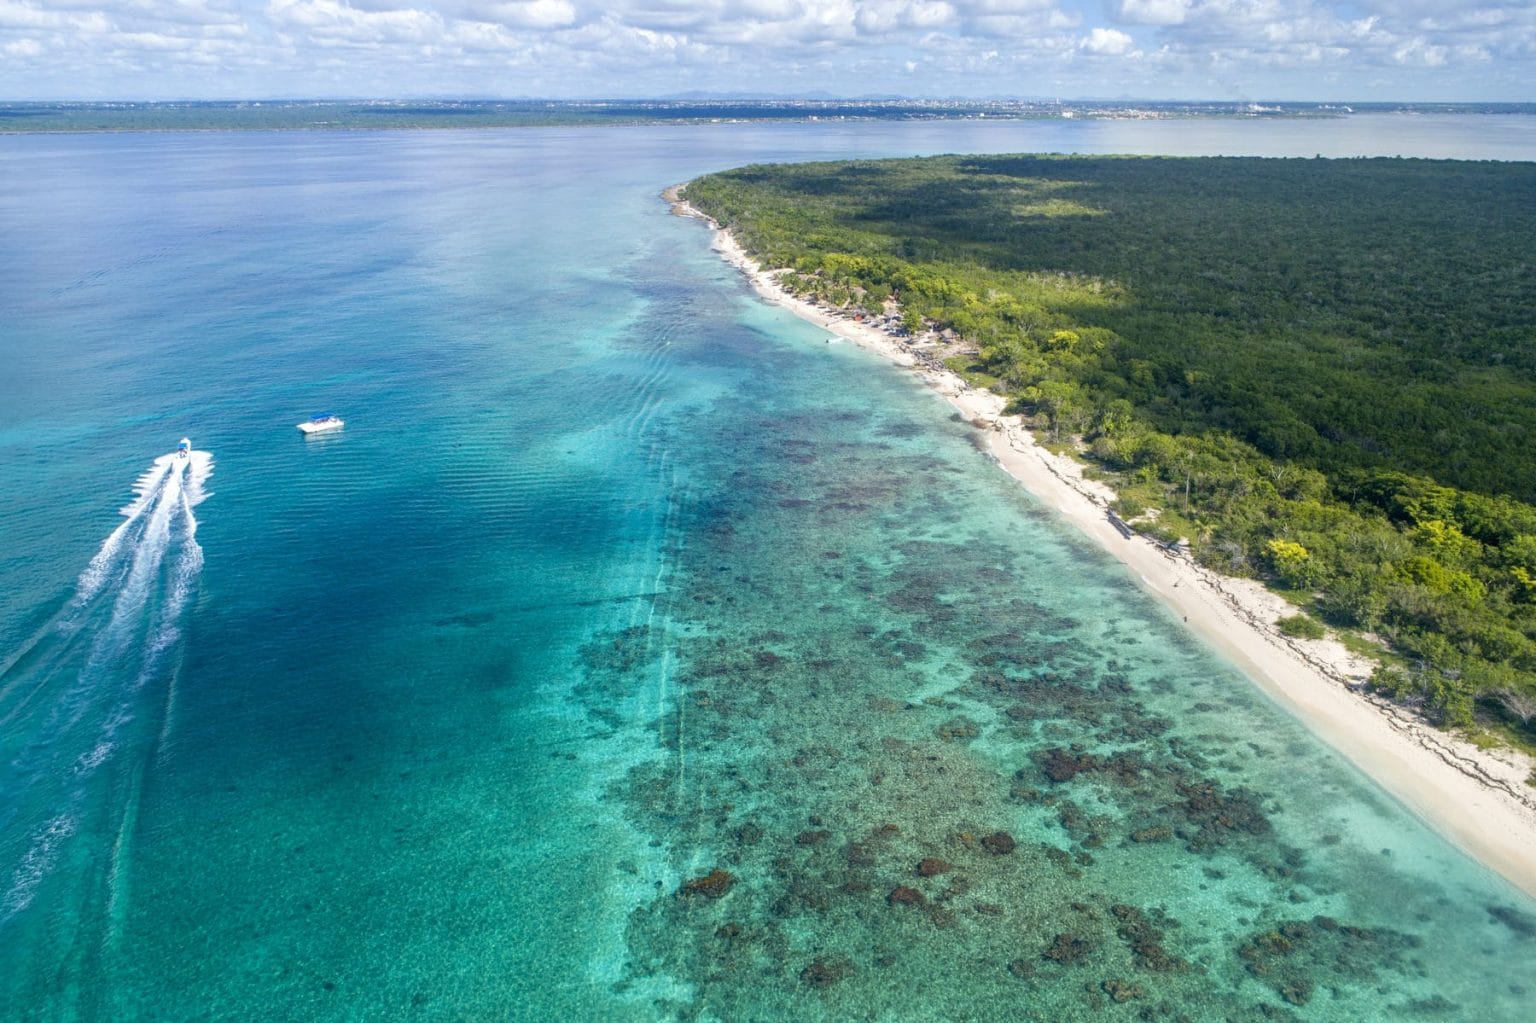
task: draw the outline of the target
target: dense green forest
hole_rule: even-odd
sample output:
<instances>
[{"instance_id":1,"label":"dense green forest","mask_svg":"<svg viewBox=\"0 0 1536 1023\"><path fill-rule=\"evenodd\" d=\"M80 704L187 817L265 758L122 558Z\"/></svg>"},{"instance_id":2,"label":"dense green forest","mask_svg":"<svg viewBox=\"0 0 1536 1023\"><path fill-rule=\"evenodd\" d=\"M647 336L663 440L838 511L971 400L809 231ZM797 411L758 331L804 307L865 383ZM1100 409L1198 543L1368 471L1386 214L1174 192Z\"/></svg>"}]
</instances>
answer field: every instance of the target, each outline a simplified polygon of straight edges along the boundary
<instances>
[{"instance_id":1,"label":"dense green forest","mask_svg":"<svg viewBox=\"0 0 1536 1023\"><path fill-rule=\"evenodd\" d=\"M1526 742L1536 740L1536 216L1536 164L1409 160L985 156L742 168L691 182L685 197L733 231L748 251L771 267L789 267L785 284L838 305L877 311L896 299L909 329L947 329L974 343L954 368L1000 391L1051 440L1072 444L1116 484L1125 516L1156 508L1154 532L1189 538L1199 561L1229 574L1262 576L1304 609L1285 626L1297 635L1319 632L1318 620L1386 645L1373 684L1448 726L1493 725Z\"/></svg>"}]
</instances>

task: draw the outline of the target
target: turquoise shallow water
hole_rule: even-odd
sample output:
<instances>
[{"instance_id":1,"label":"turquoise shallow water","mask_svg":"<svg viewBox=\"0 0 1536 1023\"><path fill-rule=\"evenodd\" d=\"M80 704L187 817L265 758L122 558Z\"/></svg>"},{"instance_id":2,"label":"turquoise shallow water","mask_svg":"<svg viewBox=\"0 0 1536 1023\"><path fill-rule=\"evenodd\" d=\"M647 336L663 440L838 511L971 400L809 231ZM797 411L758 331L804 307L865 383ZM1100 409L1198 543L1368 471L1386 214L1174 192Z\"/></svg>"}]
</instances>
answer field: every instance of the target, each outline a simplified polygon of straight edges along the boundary
<instances>
[{"instance_id":1,"label":"turquoise shallow water","mask_svg":"<svg viewBox=\"0 0 1536 1023\"><path fill-rule=\"evenodd\" d=\"M1124 575L1002 478L944 406L901 373L753 300L692 223L670 217L654 193L697 172L759 159L993 149L1536 155L1531 119L1381 121L1279 125L851 125L347 135L92 136L0 139L0 303L6 310L0 399L0 1017L11 1019L1077 1019L1525 1019L1536 971L1536 906L1434 836L1188 637ZM343 434L304 441L292 423L327 408L348 418ZM155 467L185 434L206 457Z\"/></svg>"}]
</instances>

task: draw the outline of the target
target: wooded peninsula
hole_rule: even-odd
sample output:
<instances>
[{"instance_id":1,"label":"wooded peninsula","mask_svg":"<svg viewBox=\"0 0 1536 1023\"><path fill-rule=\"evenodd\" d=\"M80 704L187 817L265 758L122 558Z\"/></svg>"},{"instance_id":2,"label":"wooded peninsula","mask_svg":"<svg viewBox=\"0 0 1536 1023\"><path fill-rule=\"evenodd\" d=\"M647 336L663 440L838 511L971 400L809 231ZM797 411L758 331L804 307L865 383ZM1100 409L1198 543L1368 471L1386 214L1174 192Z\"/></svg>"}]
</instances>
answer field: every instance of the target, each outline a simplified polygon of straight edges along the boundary
<instances>
[{"instance_id":1,"label":"wooded peninsula","mask_svg":"<svg viewBox=\"0 0 1536 1023\"><path fill-rule=\"evenodd\" d=\"M937 158L750 167L697 179L686 188L688 202L720 223L763 266L788 268L782 286L854 313L899 309L908 332L939 331L952 338L950 368L1005 395L1050 444L1073 451L1118 491L1117 513L1163 539L1186 538L1197 561L1226 574L1261 578L1298 605L1282 627L1296 636L1323 635L1325 624L1381 661L1370 684L1444 726L1494 733L1528 749L1536 745L1536 164L1392 159L1317 159L952 156Z\"/></svg>"}]
</instances>

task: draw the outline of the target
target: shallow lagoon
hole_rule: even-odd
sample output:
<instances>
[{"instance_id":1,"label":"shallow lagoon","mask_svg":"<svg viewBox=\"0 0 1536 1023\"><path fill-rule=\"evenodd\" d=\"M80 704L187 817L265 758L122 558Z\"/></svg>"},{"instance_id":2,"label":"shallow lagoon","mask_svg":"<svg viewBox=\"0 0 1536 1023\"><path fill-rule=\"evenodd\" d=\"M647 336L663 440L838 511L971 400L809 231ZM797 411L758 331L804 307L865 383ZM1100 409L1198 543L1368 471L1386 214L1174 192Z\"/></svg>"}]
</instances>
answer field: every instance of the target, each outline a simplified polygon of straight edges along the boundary
<instances>
[{"instance_id":1,"label":"shallow lagoon","mask_svg":"<svg viewBox=\"0 0 1536 1023\"><path fill-rule=\"evenodd\" d=\"M757 302L709 250L701 227L669 216L656 191L702 171L753 161L948 151L1056 150L1536 157L1536 118L1377 118L1350 121L811 125L393 134L14 137L1 140L0 300L10 310L0 440L4 492L0 808L0 1012L18 1018L297 1016L331 1018L1076 1018L1522 1019L1536 957L1536 907L1436 838L1194 642L1107 560L1063 529L989 464L944 406L905 375ZM142 603L123 602L131 560L93 613L69 619L77 578L118 522L132 482L185 433L214 459L195 534L204 562L181 608L167 559ZM344 434L305 442L291 424L333 407L350 421ZM680 897L678 888L719 868L733 878ZM154 554L159 540L131 532L128 551Z\"/></svg>"}]
</instances>

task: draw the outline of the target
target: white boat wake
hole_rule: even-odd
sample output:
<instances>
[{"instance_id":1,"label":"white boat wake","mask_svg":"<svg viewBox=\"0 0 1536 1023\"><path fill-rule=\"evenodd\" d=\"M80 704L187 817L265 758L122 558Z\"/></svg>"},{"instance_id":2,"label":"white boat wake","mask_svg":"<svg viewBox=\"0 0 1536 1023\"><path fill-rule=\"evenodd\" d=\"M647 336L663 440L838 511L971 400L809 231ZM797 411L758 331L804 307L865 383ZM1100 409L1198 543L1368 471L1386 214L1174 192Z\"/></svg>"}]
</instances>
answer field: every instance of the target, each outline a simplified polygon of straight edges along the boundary
<instances>
[{"instance_id":1,"label":"white boat wake","mask_svg":"<svg viewBox=\"0 0 1536 1023\"><path fill-rule=\"evenodd\" d=\"M195 594L203 561L194 509L208 496L205 485L214 465L210 452L186 450L157 458L133 485L133 499L121 509L122 518L78 577L73 596L52 624L0 667L0 928L24 910L64 858L85 862L95 855L72 855L66 846L81 831L110 832L122 825L137 788L115 783L115 777L137 777L155 742L181 659L184 618ZM115 761L124 761L125 770L98 778Z\"/></svg>"}]
</instances>

